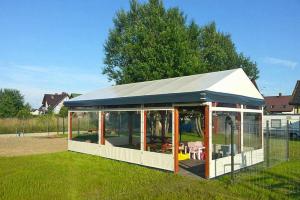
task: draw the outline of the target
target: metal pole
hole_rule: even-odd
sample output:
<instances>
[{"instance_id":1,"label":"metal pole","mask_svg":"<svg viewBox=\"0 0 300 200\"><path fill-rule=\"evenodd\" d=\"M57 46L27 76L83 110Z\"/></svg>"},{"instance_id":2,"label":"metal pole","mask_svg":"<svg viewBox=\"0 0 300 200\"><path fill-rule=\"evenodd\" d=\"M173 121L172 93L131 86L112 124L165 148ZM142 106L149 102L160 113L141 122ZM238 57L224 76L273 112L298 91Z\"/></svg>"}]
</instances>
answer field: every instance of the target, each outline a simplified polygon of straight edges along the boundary
<instances>
[{"instance_id":1,"label":"metal pole","mask_svg":"<svg viewBox=\"0 0 300 200\"><path fill-rule=\"evenodd\" d=\"M63 120L63 134L65 134L65 128L64 121L64 117L62 118Z\"/></svg>"},{"instance_id":2,"label":"metal pole","mask_svg":"<svg viewBox=\"0 0 300 200\"><path fill-rule=\"evenodd\" d=\"M288 119L287 121L286 124L287 122L286 136L286 159L288 162L289 158L289 131L290 133L289 128L289 124L290 126L289 121Z\"/></svg>"},{"instance_id":3,"label":"metal pole","mask_svg":"<svg viewBox=\"0 0 300 200\"><path fill-rule=\"evenodd\" d=\"M47 131L49 137L49 118L47 116Z\"/></svg>"},{"instance_id":4,"label":"metal pole","mask_svg":"<svg viewBox=\"0 0 300 200\"><path fill-rule=\"evenodd\" d=\"M57 121L56 119L57 123L57 127L56 125L57 132L57 136L59 133L59 117L56 117Z\"/></svg>"},{"instance_id":5,"label":"metal pole","mask_svg":"<svg viewBox=\"0 0 300 200\"><path fill-rule=\"evenodd\" d=\"M79 115L77 118L77 126L78 124L77 129L78 127L77 131L78 136L80 131L80 126Z\"/></svg>"},{"instance_id":6,"label":"metal pole","mask_svg":"<svg viewBox=\"0 0 300 200\"><path fill-rule=\"evenodd\" d=\"M231 180L233 183L234 179L234 125L232 121L230 121L231 129Z\"/></svg>"},{"instance_id":7,"label":"metal pole","mask_svg":"<svg viewBox=\"0 0 300 200\"><path fill-rule=\"evenodd\" d=\"M298 126L299 124L298 129L298 136L300 136L300 116L299 119L298 124L299 122ZM299 107L299 109L300 109L300 108Z\"/></svg>"},{"instance_id":8,"label":"metal pole","mask_svg":"<svg viewBox=\"0 0 300 200\"><path fill-rule=\"evenodd\" d=\"M270 155L269 157L270 153L270 135L269 124L269 120L267 120L266 123L266 163L268 168L270 165Z\"/></svg>"}]
</instances>

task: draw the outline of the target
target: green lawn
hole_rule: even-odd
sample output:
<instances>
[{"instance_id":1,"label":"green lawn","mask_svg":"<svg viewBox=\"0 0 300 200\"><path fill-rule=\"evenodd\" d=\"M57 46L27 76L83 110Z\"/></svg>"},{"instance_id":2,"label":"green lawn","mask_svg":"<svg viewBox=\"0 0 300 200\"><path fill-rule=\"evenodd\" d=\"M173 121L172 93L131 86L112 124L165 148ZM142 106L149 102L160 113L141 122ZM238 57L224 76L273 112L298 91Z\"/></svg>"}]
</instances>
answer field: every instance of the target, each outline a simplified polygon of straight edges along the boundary
<instances>
[{"instance_id":1,"label":"green lawn","mask_svg":"<svg viewBox=\"0 0 300 200\"><path fill-rule=\"evenodd\" d=\"M229 184L228 176L212 180L197 180L139 166L83 154L68 152L39 155L14 157L8 158L0 157L0 199L183 199L276 199L284 199L291 198L296 199L300 197L300 151L299 153L300 142L291 142L291 159L290 161L271 168L265 171L252 173L243 172L238 174L237 181L233 184Z\"/></svg>"}]
</instances>

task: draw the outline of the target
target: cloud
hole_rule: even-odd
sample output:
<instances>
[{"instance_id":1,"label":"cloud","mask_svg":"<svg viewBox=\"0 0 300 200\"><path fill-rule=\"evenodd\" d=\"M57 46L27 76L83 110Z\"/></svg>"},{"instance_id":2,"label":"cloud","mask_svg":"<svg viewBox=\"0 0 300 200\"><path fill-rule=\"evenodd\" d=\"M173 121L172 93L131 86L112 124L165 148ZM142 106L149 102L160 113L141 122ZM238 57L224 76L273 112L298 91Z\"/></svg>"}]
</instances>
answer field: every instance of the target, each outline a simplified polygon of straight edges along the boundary
<instances>
[{"instance_id":1,"label":"cloud","mask_svg":"<svg viewBox=\"0 0 300 200\"><path fill-rule=\"evenodd\" d=\"M105 76L101 75L100 70L99 73L97 67L84 68L74 67L48 66L21 65L13 63L4 65L0 63L0 88L12 88L20 90L22 94L24 94L26 101L36 108L40 106L44 93L56 93L65 92L69 93L73 92L80 93L85 93L92 90L98 89L105 86L112 85L107 80Z\"/></svg>"},{"instance_id":2,"label":"cloud","mask_svg":"<svg viewBox=\"0 0 300 200\"><path fill-rule=\"evenodd\" d=\"M282 67L286 67L291 69L295 69L295 68L298 64L297 62L289 60L277 58L271 57L266 57L264 60L265 63L273 65L277 65Z\"/></svg>"},{"instance_id":3,"label":"cloud","mask_svg":"<svg viewBox=\"0 0 300 200\"><path fill-rule=\"evenodd\" d=\"M43 73L49 72L49 70L47 68L39 66L23 65L17 65L16 67L22 70L34 72Z\"/></svg>"}]
</instances>

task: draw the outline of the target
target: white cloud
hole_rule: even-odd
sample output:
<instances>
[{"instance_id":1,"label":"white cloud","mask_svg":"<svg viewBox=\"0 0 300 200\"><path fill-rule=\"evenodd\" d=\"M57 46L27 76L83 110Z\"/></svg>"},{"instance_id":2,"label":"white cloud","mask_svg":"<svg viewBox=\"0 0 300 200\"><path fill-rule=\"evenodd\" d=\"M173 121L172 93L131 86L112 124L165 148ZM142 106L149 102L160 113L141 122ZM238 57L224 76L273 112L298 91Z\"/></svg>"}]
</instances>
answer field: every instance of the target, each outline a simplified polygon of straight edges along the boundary
<instances>
[{"instance_id":1,"label":"white cloud","mask_svg":"<svg viewBox=\"0 0 300 200\"><path fill-rule=\"evenodd\" d=\"M44 93L56 93L65 92L69 93L74 92L79 93L83 93L106 86L111 85L103 75L101 75L100 70L97 73L97 68L86 69L70 67L48 66L40 66L26 65L12 64L0 65L0 88L12 88L20 90L22 94L24 94L26 101L36 108L40 106Z\"/></svg>"},{"instance_id":2,"label":"white cloud","mask_svg":"<svg viewBox=\"0 0 300 200\"><path fill-rule=\"evenodd\" d=\"M282 67L286 67L291 69L295 69L295 68L298 64L297 62L289 60L277 58L271 57L266 57L264 60L265 63L273 65L277 65Z\"/></svg>"},{"instance_id":3,"label":"white cloud","mask_svg":"<svg viewBox=\"0 0 300 200\"><path fill-rule=\"evenodd\" d=\"M39 66L25 65L17 65L16 67L22 70L33 72L44 73L49 72L49 69L44 67Z\"/></svg>"}]
</instances>

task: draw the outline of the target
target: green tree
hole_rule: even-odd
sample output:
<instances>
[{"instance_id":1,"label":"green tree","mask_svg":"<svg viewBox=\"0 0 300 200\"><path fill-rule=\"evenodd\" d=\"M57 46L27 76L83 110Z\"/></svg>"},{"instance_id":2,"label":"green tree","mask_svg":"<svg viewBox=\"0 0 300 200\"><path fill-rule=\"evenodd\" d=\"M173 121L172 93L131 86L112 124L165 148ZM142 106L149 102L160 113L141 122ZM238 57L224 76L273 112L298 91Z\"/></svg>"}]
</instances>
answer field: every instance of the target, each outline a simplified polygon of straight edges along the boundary
<instances>
[{"instance_id":1,"label":"green tree","mask_svg":"<svg viewBox=\"0 0 300 200\"><path fill-rule=\"evenodd\" d=\"M194 73L200 65L199 57L199 53L191 47L193 44L189 36L189 30L186 24L186 19L182 12L177 8L165 9L161 1L157 0L151 0L145 4L140 4L133 0L130 3L130 9L127 13L123 10L119 11L114 21L114 28L110 30L108 39L105 45L105 50L106 54L105 61L106 66L103 70L103 73L108 75L109 79L114 81L118 84L151 80L180 76Z\"/></svg>"},{"instance_id":2,"label":"green tree","mask_svg":"<svg viewBox=\"0 0 300 200\"><path fill-rule=\"evenodd\" d=\"M50 124L53 124L54 119L54 115L53 108L49 107L46 113L42 115L39 116L39 120L41 124L46 124L47 126L47 132L49 136L49 132Z\"/></svg>"},{"instance_id":3,"label":"green tree","mask_svg":"<svg viewBox=\"0 0 300 200\"><path fill-rule=\"evenodd\" d=\"M160 79L229 69L242 67L250 78L258 78L258 72L256 64L242 54L237 53L235 46L231 39L230 35L217 31L215 23L209 24L203 27L199 27L195 22L187 23L186 16L177 8L172 8L166 9L161 0L150 0L146 3L139 3L135 0L131 0L129 11L119 10L113 20L115 26L110 30L108 38L104 46L105 54L103 73L107 75L109 79L114 81L118 84Z\"/></svg>"},{"instance_id":4,"label":"green tree","mask_svg":"<svg viewBox=\"0 0 300 200\"><path fill-rule=\"evenodd\" d=\"M0 89L0 117L2 118L13 117L17 116L18 112L23 108L24 108L24 98L18 90L12 89Z\"/></svg>"},{"instance_id":5,"label":"green tree","mask_svg":"<svg viewBox=\"0 0 300 200\"><path fill-rule=\"evenodd\" d=\"M27 119L31 117L32 116L31 113L31 107L28 103L24 105L23 108L18 111L17 116L19 119Z\"/></svg>"},{"instance_id":6,"label":"green tree","mask_svg":"<svg viewBox=\"0 0 300 200\"><path fill-rule=\"evenodd\" d=\"M64 106L60 109L59 116L62 117L63 121L63 135L65 132L65 125L64 121L65 119L68 115L68 108Z\"/></svg>"},{"instance_id":7,"label":"green tree","mask_svg":"<svg viewBox=\"0 0 300 200\"><path fill-rule=\"evenodd\" d=\"M31 112L30 114L31 108L31 107L27 102L23 108L18 111L17 116L18 119L21 120L22 126L21 124L22 128L22 132L24 135L25 131L25 123L31 116Z\"/></svg>"},{"instance_id":8,"label":"green tree","mask_svg":"<svg viewBox=\"0 0 300 200\"><path fill-rule=\"evenodd\" d=\"M206 71L204 72L209 72L225 70L237 68L243 68L243 69L250 79L257 79L259 72L257 68L256 63L251 61L249 57L245 57L242 53L238 53L234 44L231 39L230 34L227 34L217 31L216 25L215 23L211 23L200 28L199 35L199 44L200 48L201 59L204 63Z\"/></svg>"}]
</instances>

